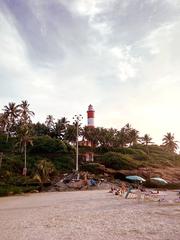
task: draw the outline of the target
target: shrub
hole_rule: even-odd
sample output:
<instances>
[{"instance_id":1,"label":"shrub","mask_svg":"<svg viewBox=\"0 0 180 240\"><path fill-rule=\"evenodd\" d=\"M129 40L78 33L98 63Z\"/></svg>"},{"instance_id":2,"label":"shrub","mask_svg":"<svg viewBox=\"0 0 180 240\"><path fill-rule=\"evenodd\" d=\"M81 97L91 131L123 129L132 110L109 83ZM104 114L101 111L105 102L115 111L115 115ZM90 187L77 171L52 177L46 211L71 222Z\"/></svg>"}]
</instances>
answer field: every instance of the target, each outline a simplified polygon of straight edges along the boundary
<instances>
[{"instance_id":1,"label":"shrub","mask_svg":"<svg viewBox=\"0 0 180 240\"><path fill-rule=\"evenodd\" d=\"M15 186L3 185L4 186L0 185L0 196L6 196L14 194L18 194L22 193L22 191L20 187Z\"/></svg>"},{"instance_id":2,"label":"shrub","mask_svg":"<svg viewBox=\"0 0 180 240\"><path fill-rule=\"evenodd\" d=\"M114 170L125 169L133 169L137 167L137 165L134 160L130 157L126 155L120 154L122 153L109 152L105 154L104 154L101 160L101 163L105 165L106 167L116 169Z\"/></svg>"},{"instance_id":3,"label":"shrub","mask_svg":"<svg viewBox=\"0 0 180 240\"><path fill-rule=\"evenodd\" d=\"M98 147L97 149L96 147L96 152L99 153L115 152L118 152L124 154L134 154L135 152L135 150L131 148L127 148L115 147Z\"/></svg>"},{"instance_id":4,"label":"shrub","mask_svg":"<svg viewBox=\"0 0 180 240\"><path fill-rule=\"evenodd\" d=\"M6 136L4 135L0 135L0 152L4 152L11 151L13 149L13 145L16 139L17 138L9 138L9 140L10 141L6 142Z\"/></svg>"},{"instance_id":5,"label":"shrub","mask_svg":"<svg viewBox=\"0 0 180 240\"><path fill-rule=\"evenodd\" d=\"M149 158L150 157L146 154L148 153L146 153L142 150L138 149L134 150L132 151L134 151L133 156L134 159L142 161L143 160L148 160Z\"/></svg>"},{"instance_id":6,"label":"shrub","mask_svg":"<svg viewBox=\"0 0 180 240\"><path fill-rule=\"evenodd\" d=\"M72 157L74 156L68 155L62 155L51 159L52 163L53 162L56 169L62 172L71 171L75 168L75 158Z\"/></svg>"},{"instance_id":7,"label":"shrub","mask_svg":"<svg viewBox=\"0 0 180 240\"><path fill-rule=\"evenodd\" d=\"M30 152L33 153L65 153L67 152L67 148L65 143L60 140L51 138L52 137L46 136L40 136L38 137L34 137L33 140L33 146L30 147Z\"/></svg>"},{"instance_id":8,"label":"shrub","mask_svg":"<svg viewBox=\"0 0 180 240\"><path fill-rule=\"evenodd\" d=\"M17 173L21 174L22 173L23 165L24 167L24 162L23 158L19 155L7 154L9 155L4 155L3 161L2 164L1 171L3 175L7 175L8 178L8 175L17 174Z\"/></svg>"},{"instance_id":9,"label":"shrub","mask_svg":"<svg viewBox=\"0 0 180 240\"><path fill-rule=\"evenodd\" d=\"M80 168L81 171L87 171L95 174L99 174L102 173L102 166L98 163L87 163L80 166Z\"/></svg>"}]
</instances>

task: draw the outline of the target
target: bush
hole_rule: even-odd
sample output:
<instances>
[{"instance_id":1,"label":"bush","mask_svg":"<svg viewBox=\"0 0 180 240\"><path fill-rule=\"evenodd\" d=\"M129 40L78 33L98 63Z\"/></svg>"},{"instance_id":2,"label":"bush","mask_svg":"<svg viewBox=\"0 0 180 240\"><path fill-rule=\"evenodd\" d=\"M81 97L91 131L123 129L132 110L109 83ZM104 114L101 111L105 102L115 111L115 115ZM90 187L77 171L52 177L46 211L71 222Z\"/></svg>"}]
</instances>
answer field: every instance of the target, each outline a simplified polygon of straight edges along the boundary
<instances>
[{"instance_id":1,"label":"bush","mask_svg":"<svg viewBox=\"0 0 180 240\"><path fill-rule=\"evenodd\" d=\"M137 149L136 150L132 150L134 151L133 156L134 159L142 161L145 160L145 161L149 159L149 157L143 150Z\"/></svg>"},{"instance_id":2,"label":"bush","mask_svg":"<svg viewBox=\"0 0 180 240\"><path fill-rule=\"evenodd\" d=\"M132 154L136 154L136 150L135 150L131 148L113 148L112 151L114 152L118 152L123 154L127 154L131 155Z\"/></svg>"},{"instance_id":3,"label":"bush","mask_svg":"<svg viewBox=\"0 0 180 240\"><path fill-rule=\"evenodd\" d=\"M127 148L113 147L99 147L95 149L97 153L101 153L114 152L118 152L124 154L134 154L135 152L135 150L131 148Z\"/></svg>"},{"instance_id":4,"label":"bush","mask_svg":"<svg viewBox=\"0 0 180 240\"><path fill-rule=\"evenodd\" d=\"M22 191L20 187L5 185L1 186L3 185L0 185L0 196L6 196L14 194L18 194L22 193Z\"/></svg>"},{"instance_id":5,"label":"bush","mask_svg":"<svg viewBox=\"0 0 180 240\"><path fill-rule=\"evenodd\" d=\"M5 196L7 196L17 194L32 192L34 190L39 190L40 186L39 188L39 184L38 186L20 186L8 185L0 184L0 197Z\"/></svg>"},{"instance_id":6,"label":"bush","mask_svg":"<svg viewBox=\"0 0 180 240\"><path fill-rule=\"evenodd\" d=\"M4 155L4 157L2 163L1 172L2 174L0 175L7 175L8 178L8 175L17 174L21 174L22 172L22 171L24 164L24 160L22 156L18 155L8 154L9 155ZM9 174L6 174L7 173Z\"/></svg>"},{"instance_id":7,"label":"bush","mask_svg":"<svg viewBox=\"0 0 180 240\"><path fill-rule=\"evenodd\" d=\"M9 140L10 141L6 142L6 136L4 135L0 135L0 152L4 152L11 151L13 149L13 145L16 139L17 138L9 138Z\"/></svg>"},{"instance_id":8,"label":"bush","mask_svg":"<svg viewBox=\"0 0 180 240\"><path fill-rule=\"evenodd\" d=\"M126 155L124 155L120 153L113 152L109 152L105 154L104 154L101 160L101 163L107 167L110 168L117 170L122 169L132 169L137 168L137 162L136 164L134 160L133 162L133 159Z\"/></svg>"},{"instance_id":9,"label":"bush","mask_svg":"<svg viewBox=\"0 0 180 240\"><path fill-rule=\"evenodd\" d=\"M15 175L17 176L13 175L15 176L11 176L7 179L6 183L9 185L22 186L29 185L34 182L32 179L27 176L26 177L21 175Z\"/></svg>"},{"instance_id":10,"label":"bush","mask_svg":"<svg viewBox=\"0 0 180 240\"><path fill-rule=\"evenodd\" d=\"M46 136L40 136L38 137L34 137L33 140L33 146L30 147L30 152L33 153L66 153L67 151L67 147L65 143L60 140L51 138L52 137Z\"/></svg>"},{"instance_id":11,"label":"bush","mask_svg":"<svg viewBox=\"0 0 180 240\"><path fill-rule=\"evenodd\" d=\"M102 173L102 166L98 163L87 163L80 166L80 168L81 171L87 171L95 174L99 174Z\"/></svg>"},{"instance_id":12,"label":"bush","mask_svg":"<svg viewBox=\"0 0 180 240\"><path fill-rule=\"evenodd\" d=\"M75 158L73 156L69 155L63 155L56 157L51 159L51 160L53 163L56 169L62 172L71 171L75 168Z\"/></svg>"}]
</instances>

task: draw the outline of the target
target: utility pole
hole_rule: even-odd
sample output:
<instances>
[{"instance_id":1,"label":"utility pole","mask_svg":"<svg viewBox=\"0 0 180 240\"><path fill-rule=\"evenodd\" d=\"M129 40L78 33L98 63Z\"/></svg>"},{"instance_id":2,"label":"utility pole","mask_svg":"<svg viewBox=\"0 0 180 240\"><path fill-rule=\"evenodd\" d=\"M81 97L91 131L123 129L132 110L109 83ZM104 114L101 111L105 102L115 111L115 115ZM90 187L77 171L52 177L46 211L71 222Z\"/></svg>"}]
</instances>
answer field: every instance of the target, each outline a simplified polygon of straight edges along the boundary
<instances>
[{"instance_id":1,"label":"utility pole","mask_svg":"<svg viewBox=\"0 0 180 240\"><path fill-rule=\"evenodd\" d=\"M79 179L79 172L78 174L79 169L79 161L78 157L79 155L78 144L79 130L80 122L83 118L81 114L77 115L76 115L73 117L75 126L76 126L76 172L78 173L77 179Z\"/></svg>"}]
</instances>

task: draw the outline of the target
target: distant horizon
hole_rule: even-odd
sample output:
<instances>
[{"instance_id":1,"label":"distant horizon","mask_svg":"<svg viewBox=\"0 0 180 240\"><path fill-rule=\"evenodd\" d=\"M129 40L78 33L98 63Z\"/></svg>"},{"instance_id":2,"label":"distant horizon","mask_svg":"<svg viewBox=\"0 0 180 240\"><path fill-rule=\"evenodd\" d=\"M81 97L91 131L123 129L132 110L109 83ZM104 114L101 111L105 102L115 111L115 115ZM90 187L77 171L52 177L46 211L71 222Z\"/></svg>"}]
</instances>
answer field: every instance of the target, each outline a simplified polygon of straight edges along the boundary
<instances>
[{"instance_id":1,"label":"distant horizon","mask_svg":"<svg viewBox=\"0 0 180 240\"><path fill-rule=\"evenodd\" d=\"M86 113L88 105L93 104L95 111L95 126L119 129L128 123L140 132L140 136L148 133L156 144L161 144L163 136L168 132L173 133L176 140L180 140L180 124L179 101L180 83L179 79L180 73L180 50L179 46L180 38L180 0L151 0L147 1L135 0L85 0L73 0L69 1L63 0L39 0L35 1L13 0L0 0L0 44L1 48L0 69L0 107L6 105L10 102L18 103L27 99L31 109L37 114L32 121L45 121L47 115L51 114L56 118L66 117L70 122L75 114L82 114L84 118L82 122L86 125Z\"/></svg>"}]
</instances>

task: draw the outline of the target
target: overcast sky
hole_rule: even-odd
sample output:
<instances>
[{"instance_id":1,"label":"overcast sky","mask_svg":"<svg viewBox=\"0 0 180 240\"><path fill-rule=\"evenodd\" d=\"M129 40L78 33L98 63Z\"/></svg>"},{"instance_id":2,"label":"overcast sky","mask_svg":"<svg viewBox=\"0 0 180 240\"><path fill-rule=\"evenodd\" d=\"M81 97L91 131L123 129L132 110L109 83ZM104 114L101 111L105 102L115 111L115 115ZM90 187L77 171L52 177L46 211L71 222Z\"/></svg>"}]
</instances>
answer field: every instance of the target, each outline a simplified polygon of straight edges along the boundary
<instances>
[{"instance_id":1,"label":"overcast sky","mask_svg":"<svg viewBox=\"0 0 180 240\"><path fill-rule=\"evenodd\" d=\"M82 123L86 124L86 112L89 104L93 105L96 111L95 125L101 127L111 127L119 129L128 123L140 131L140 135L148 133L158 145L166 133L170 132L174 133L176 139L180 141L180 4L180 0L0 0L0 110L10 102L19 103L23 100L28 100L31 108L36 114L34 122L39 121L43 122L48 114L52 114L56 118L67 117L70 121L75 114L81 114L85 117Z\"/></svg>"}]
</instances>

